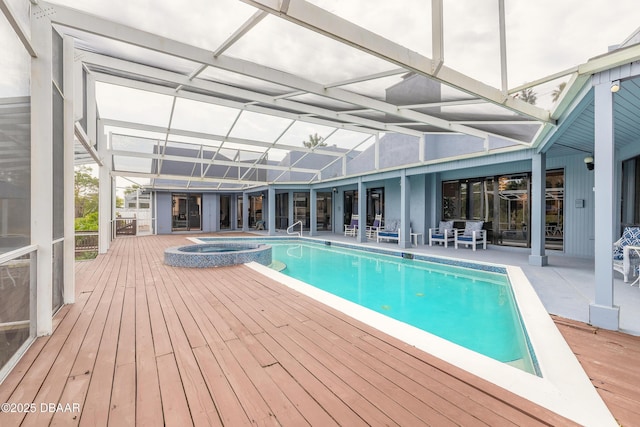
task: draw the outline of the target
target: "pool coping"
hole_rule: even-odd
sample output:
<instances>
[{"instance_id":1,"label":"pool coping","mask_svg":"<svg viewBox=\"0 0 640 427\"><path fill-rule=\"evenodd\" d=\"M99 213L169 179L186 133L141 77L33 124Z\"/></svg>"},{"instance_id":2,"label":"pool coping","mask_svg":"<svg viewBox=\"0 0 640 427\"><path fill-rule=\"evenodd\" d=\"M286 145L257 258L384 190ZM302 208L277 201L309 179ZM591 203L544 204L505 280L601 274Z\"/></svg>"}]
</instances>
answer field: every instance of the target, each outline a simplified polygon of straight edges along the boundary
<instances>
[{"instance_id":1,"label":"pool coping","mask_svg":"<svg viewBox=\"0 0 640 427\"><path fill-rule=\"evenodd\" d=\"M570 348L555 325L521 268L507 265L461 260L454 258L418 254L409 250L373 248L369 246L338 242L317 238L282 236L262 237L232 237L206 238L218 241L229 240L279 240L306 241L330 245L401 257L411 253L414 259L483 270L506 273L512 286L513 293L531 344L533 348L542 377L538 377L470 350L417 328L334 295L257 263L245 264L254 270L280 283L430 354L585 426L595 426L618 425ZM191 238L195 242L202 242L196 238Z\"/></svg>"}]
</instances>

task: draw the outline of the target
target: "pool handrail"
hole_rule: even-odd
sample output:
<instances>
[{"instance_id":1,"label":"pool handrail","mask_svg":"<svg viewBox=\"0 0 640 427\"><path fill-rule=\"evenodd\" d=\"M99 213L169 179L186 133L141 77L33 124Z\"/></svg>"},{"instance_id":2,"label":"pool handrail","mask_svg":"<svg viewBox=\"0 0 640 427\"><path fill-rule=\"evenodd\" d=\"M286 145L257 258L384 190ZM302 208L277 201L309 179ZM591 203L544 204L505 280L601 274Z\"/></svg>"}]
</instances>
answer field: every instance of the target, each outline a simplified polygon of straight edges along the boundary
<instances>
[{"instance_id":1,"label":"pool handrail","mask_svg":"<svg viewBox=\"0 0 640 427\"><path fill-rule=\"evenodd\" d=\"M302 221L298 221L288 227L286 231L287 231L287 234L292 235L298 234L298 237L302 237L303 228L303 224ZM293 229L298 223L300 226L300 232L294 232Z\"/></svg>"}]
</instances>

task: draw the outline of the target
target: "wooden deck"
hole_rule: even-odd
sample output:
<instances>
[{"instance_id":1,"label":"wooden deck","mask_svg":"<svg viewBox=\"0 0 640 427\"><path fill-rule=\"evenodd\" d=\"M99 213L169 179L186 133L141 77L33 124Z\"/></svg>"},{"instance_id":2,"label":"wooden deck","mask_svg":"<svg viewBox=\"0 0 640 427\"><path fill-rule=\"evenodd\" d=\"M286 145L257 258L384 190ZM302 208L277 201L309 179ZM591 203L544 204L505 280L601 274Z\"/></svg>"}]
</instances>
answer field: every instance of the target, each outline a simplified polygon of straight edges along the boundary
<instances>
[{"instance_id":1,"label":"wooden deck","mask_svg":"<svg viewBox=\"0 0 640 427\"><path fill-rule=\"evenodd\" d=\"M33 425L140 426L240 425L439 425L573 425L569 421L522 398L418 350L293 291L243 266L208 269L184 269L165 266L162 261L164 248L185 242L182 236L119 237L108 254L77 264L77 304L66 306L55 316L53 336L39 338L0 387L0 402L35 403L37 410L32 413L0 413L0 426ZM640 416L637 391L640 338L592 331L585 325L559 321L561 329L621 425L632 425ZM42 411L42 403L60 403L71 412ZM621 357L619 364L605 352Z\"/></svg>"}]
</instances>

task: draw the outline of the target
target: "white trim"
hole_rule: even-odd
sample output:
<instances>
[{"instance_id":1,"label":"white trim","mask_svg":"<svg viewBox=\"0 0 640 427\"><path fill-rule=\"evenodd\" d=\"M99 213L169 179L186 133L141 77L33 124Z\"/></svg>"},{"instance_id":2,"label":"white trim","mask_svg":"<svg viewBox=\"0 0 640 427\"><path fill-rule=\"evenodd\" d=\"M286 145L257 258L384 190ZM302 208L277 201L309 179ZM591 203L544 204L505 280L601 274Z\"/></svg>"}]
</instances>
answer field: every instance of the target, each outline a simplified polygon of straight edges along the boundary
<instances>
[{"instance_id":1,"label":"white trim","mask_svg":"<svg viewBox=\"0 0 640 427\"><path fill-rule=\"evenodd\" d=\"M93 161L87 159L86 163L91 163L95 162L99 166L103 166L103 163L97 152L94 147L91 143L88 136L84 130L81 126L79 122L74 123L74 132L75 136L80 143L91 157Z\"/></svg>"},{"instance_id":2,"label":"white trim","mask_svg":"<svg viewBox=\"0 0 640 427\"><path fill-rule=\"evenodd\" d=\"M10 261L28 254L32 253L38 249L37 245L29 245L6 253L0 254L0 264Z\"/></svg>"},{"instance_id":3,"label":"white trim","mask_svg":"<svg viewBox=\"0 0 640 427\"><path fill-rule=\"evenodd\" d=\"M41 54L31 60L31 123L37 125L31 126L31 241L38 246L36 274L36 307L35 320L37 337L51 334L53 327L52 321L53 275L53 248L52 244L53 226L53 198L52 179L53 173L52 154L53 140L52 131L53 127L52 84L53 79L52 68L52 26L47 17L36 17L32 15L31 20L32 41L35 47Z\"/></svg>"},{"instance_id":4,"label":"white trim","mask_svg":"<svg viewBox=\"0 0 640 427\"><path fill-rule=\"evenodd\" d=\"M74 98L74 38L67 36L63 36L63 72L64 102L63 107L64 111L63 118L64 136L63 171L64 234L63 285L63 304L71 304L75 302L75 199L74 184L75 180L74 161L75 129Z\"/></svg>"},{"instance_id":5,"label":"white trim","mask_svg":"<svg viewBox=\"0 0 640 427\"><path fill-rule=\"evenodd\" d=\"M10 4L5 0L0 0L0 9L4 14L9 23L26 50L32 58L37 58L37 53L31 41L27 31L23 27L19 20L16 18L15 13L12 8Z\"/></svg>"}]
</instances>

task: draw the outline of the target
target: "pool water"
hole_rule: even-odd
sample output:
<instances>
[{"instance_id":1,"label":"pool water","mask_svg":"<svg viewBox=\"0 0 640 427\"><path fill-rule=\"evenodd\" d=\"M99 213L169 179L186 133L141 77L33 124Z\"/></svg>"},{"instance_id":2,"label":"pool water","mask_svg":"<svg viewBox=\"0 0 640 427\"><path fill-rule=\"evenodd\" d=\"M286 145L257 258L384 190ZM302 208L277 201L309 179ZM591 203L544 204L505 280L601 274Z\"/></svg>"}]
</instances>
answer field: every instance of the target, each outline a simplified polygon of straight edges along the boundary
<instances>
[{"instance_id":1,"label":"pool water","mask_svg":"<svg viewBox=\"0 0 640 427\"><path fill-rule=\"evenodd\" d=\"M273 259L283 262L286 266L282 273L373 310L411 325L502 362L509 363L530 373L536 374L523 328L506 275L419 261L410 260L391 256L309 243L278 243L271 241L273 249Z\"/></svg>"}]
</instances>

